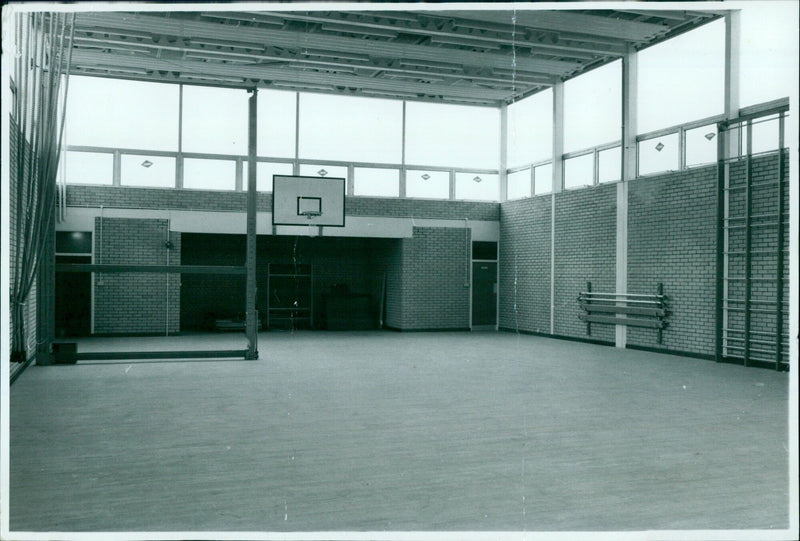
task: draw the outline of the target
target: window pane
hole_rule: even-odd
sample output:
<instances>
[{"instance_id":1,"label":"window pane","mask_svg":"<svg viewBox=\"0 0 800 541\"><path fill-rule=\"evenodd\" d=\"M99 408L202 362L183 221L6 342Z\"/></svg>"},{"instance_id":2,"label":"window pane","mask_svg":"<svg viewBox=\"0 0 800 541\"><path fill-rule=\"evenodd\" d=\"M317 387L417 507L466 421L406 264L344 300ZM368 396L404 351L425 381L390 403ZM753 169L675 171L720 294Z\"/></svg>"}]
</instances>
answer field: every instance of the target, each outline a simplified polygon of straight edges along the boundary
<instances>
[{"instance_id":1,"label":"window pane","mask_svg":"<svg viewBox=\"0 0 800 541\"><path fill-rule=\"evenodd\" d=\"M621 136L621 61L616 61L564 82L564 152L580 150L619 140Z\"/></svg>"},{"instance_id":2,"label":"window pane","mask_svg":"<svg viewBox=\"0 0 800 541\"><path fill-rule=\"evenodd\" d=\"M107 153L92 153L88 152L66 151L65 158L64 174L67 182L74 184L107 184L109 185L113 183L113 154Z\"/></svg>"},{"instance_id":3,"label":"window pane","mask_svg":"<svg viewBox=\"0 0 800 541\"><path fill-rule=\"evenodd\" d=\"M176 159L172 157L139 155L123 155L121 157L121 184L131 186L154 187L175 187L175 169Z\"/></svg>"},{"instance_id":4,"label":"window pane","mask_svg":"<svg viewBox=\"0 0 800 541\"><path fill-rule=\"evenodd\" d=\"M335 96L319 94L300 94L300 121L299 134L300 158L329 159L339 161L357 161L375 163L400 163L402 158L402 101L394 100Z\"/></svg>"},{"instance_id":5,"label":"window pane","mask_svg":"<svg viewBox=\"0 0 800 541\"><path fill-rule=\"evenodd\" d=\"M184 188L216 190L235 190L236 162L231 160L218 160L208 159L184 158L183 184Z\"/></svg>"},{"instance_id":6,"label":"window pane","mask_svg":"<svg viewBox=\"0 0 800 541\"><path fill-rule=\"evenodd\" d=\"M712 163L717 160L717 129L715 125L709 125L685 131L686 143L686 166L693 166L703 164Z\"/></svg>"},{"instance_id":7,"label":"window pane","mask_svg":"<svg viewBox=\"0 0 800 541\"><path fill-rule=\"evenodd\" d=\"M455 183L455 193L456 199L497 201L499 197L499 176L496 174L456 173Z\"/></svg>"},{"instance_id":8,"label":"window pane","mask_svg":"<svg viewBox=\"0 0 800 541\"><path fill-rule=\"evenodd\" d=\"M354 195L359 196L374 196L395 197L399 197L399 169L371 168L362 168L356 167L354 170Z\"/></svg>"},{"instance_id":9,"label":"window pane","mask_svg":"<svg viewBox=\"0 0 800 541\"><path fill-rule=\"evenodd\" d=\"M348 167L335 165L304 164L300 164L300 176L320 176L328 178L341 178L348 179Z\"/></svg>"},{"instance_id":10,"label":"window pane","mask_svg":"<svg viewBox=\"0 0 800 541\"><path fill-rule=\"evenodd\" d=\"M610 149L598 152L598 183L613 182L620 180L621 172L621 147L615 147Z\"/></svg>"},{"instance_id":11,"label":"window pane","mask_svg":"<svg viewBox=\"0 0 800 541\"><path fill-rule=\"evenodd\" d=\"M552 156L552 134L553 122L552 115L553 109L551 88L508 106L508 166L513 167L548 159Z\"/></svg>"},{"instance_id":12,"label":"window pane","mask_svg":"<svg viewBox=\"0 0 800 541\"><path fill-rule=\"evenodd\" d=\"M569 159L564 161L564 188L567 189L594 185L593 177L594 175L594 154L592 153Z\"/></svg>"},{"instance_id":13,"label":"window pane","mask_svg":"<svg viewBox=\"0 0 800 541\"><path fill-rule=\"evenodd\" d=\"M272 192L273 180L273 175L293 175L293 164L289 163L261 162L257 162L257 191L262 192ZM246 191L247 187L249 167L249 163L245 160L243 163L243 190Z\"/></svg>"},{"instance_id":14,"label":"window pane","mask_svg":"<svg viewBox=\"0 0 800 541\"><path fill-rule=\"evenodd\" d=\"M535 167L534 172L534 185L535 195L552 193L552 178L553 174L552 163L548 163Z\"/></svg>"},{"instance_id":15,"label":"window pane","mask_svg":"<svg viewBox=\"0 0 800 541\"><path fill-rule=\"evenodd\" d=\"M638 147L639 166L638 175L645 175L660 172L677 170L679 165L678 160L678 133L668 135L639 142Z\"/></svg>"},{"instance_id":16,"label":"window pane","mask_svg":"<svg viewBox=\"0 0 800 541\"><path fill-rule=\"evenodd\" d=\"M638 52L638 132L643 133L723 113L724 55L724 21L719 20Z\"/></svg>"},{"instance_id":17,"label":"window pane","mask_svg":"<svg viewBox=\"0 0 800 541\"><path fill-rule=\"evenodd\" d=\"M296 93L292 92L263 89L258 89L257 108L257 155L265 157L281 157L294 158L295 152L296 124Z\"/></svg>"},{"instance_id":18,"label":"window pane","mask_svg":"<svg viewBox=\"0 0 800 541\"><path fill-rule=\"evenodd\" d=\"M406 196L420 198L449 199L450 190L449 185L450 172L443 171L406 170Z\"/></svg>"},{"instance_id":19,"label":"window pane","mask_svg":"<svg viewBox=\"0 0 800 541\"><path fill-rule=\"evenodd\" d=\"M744 107L792 95L797 86L796 70L797 66L797 41L798 15L797 2L745 2L740 5L741 11L740 88L740 106Z\"/></svg>"},{"instance_id":20,"label":"window pane","mask_svg":"<svg viewBox=\"0 0 800 541\"><path fill-rule=\"evenodd\" d=\"M221 154L248 155L248 108L247 93L242 90L184 85L183 94L183 131L182 150L186 152Z\"/></svg>"},{"instance_id":21,"label":"window pane","mask_svg":"<svg viewBox=\"0 0 800 541\"><path fill-rule=\"evenodd\" d=\"M482 107L435 104L416 102L406 102L406 163L416 165L486 168L490 169L497 168L499 161L499 109Z\"/></svg>"},{"instance_id":22,"label":"window pane","mask_svg":"<svg viewBox=\"0 0 800 541\"><path fill-rule=\"evenodd\" d=\"M516 199L531 196L531 170L530 168L507 174L507 199Z\"/></svg>"},{"instance_id":23,"label":"window pane","mask_svg":"<svg viewBox=\"0 0 800 541\"><path fill-rule=\"evenodd\" d=\"M775 117L768 120L760 119L752 122L752 148L751 153L758 153L778 150L779 144L779 119Z\"/></svg>"},{"instance_id":24,"label":"window pane","mask_svg":"<svg viewBox=\"0 0 800 541\"><path fill-rule=\"evenodd\" d=\"M65 137L68 144L119 148L174 151L178 150L179 101L179 86L174 84L147 83L106 78L86 77L71 75L69 81Z\"/></svg>"}]
</instances>

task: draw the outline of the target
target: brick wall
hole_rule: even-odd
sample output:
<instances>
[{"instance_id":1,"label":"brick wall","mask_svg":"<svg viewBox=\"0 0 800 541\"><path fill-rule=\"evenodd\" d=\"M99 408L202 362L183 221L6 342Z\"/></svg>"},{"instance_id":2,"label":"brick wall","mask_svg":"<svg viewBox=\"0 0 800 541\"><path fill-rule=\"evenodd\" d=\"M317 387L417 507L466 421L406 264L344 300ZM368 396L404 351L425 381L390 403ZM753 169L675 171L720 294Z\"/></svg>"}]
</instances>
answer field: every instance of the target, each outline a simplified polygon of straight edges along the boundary
<instances>
[{"instance_id":1,"label":"brick wall","mask_svg":"<svg viewBox=\"0 0 800 541\"><path fill-rule=\"evenodd\" d=\"M414 227L413 238L401 240L399 291L395 291L401 296L400 313L393 313L389 325L400 330L449 329L466 329L470 327L470 308L469 287L471 243L470 229L461 228L442 228Z\"/></svg>"},{"instance_id":2,"label":"brick wall","mask_svg":"<svg viewBox=\"0 0 800 541\"><path fill-rule=\"evenodd\" d=\"M503 328L541 333L550 333L551 271L551 235L552 197L547 195L506 202L501 205L500 232L500 290L499 301L500 315L499 326Z\"/></svg>"},{"instance_id":3,"label":"brick wall","mask_svg":"<svg viewBox=\"0 0 800 541\"><path fill-rule=\"evenodd\" d=\"M615 291L616 215L616 185L610 184L593 188L561 192L555 195L555 309L554 331L556 335L584 338L613 342L615 330L612 325L592 325L592 335L587 336L585 323L579 320L579 315L583 313L577 301L579 292L585 290L587 281L591 281L593 291Z\"/></svg>"},{"instance_id":4,"label":"brick wall","mask_svg":"<svg viewBox=\"0 0 800 541\"><path fill-rule=\"evenodd\" d=\"M191 210L236 211L244 212L246 208L246 192L189 190L128 187L69 185L67 191L67 205L71 207L89 207L124 208ZM461 219L495 221L499 220L499 204L490 202L483 202L354 197L348 197L346 203L346 215L353 216L413 217L436 219ZM261 212L271 212L273 196L269 193L258 193L257 210Z\"/></svg>"},{"instance_id":5,"label":"brick wall","mask_svg":"<svg viewBox=\"0 0 800 541\"><path fill-rule=\"evenodd\" d=\"M96 273L94 285L94 334L150 334L173 333L179 331L180 303L180 276L171 274L135 273ZM168 229L168 220L153 219L95 218L95 263L129 265L181 265L180 255L181 233L168 232L173 248L169 251L165 246Z\"/></svg>"},{"instance_id":6,"label":"brick wall","mask_svg":"<svg viewBox=\"0 0 800 541\"><path fill-rule=\"evenodd\" d=\"M713 354L714 347L716 238L716 165L635 180L629 184L628 249L628 291L632 293L655 293L659 282L663 283L669 304L668 326L663 333L663 343L658 345L656 329L629 327L627 333L628 344L703 354Z\"/></svg>"},{"instance_id":7,"label":"brick wall","mask_svg":"<svg viewBox=\"0 0 800 541\"><path fill-rule=\"evenodd\" d=\"M627 344L705 355L714 353L716 234L716 164L684 171L640 178L629 183L628 236L628 293L654 293L660 281L669 299L670 313L662 344L658 344L656 329L628 327ZM595 291L615 291L616 185L556 193L555 266L555 335L586 338L585 325L577 318L581 312L575 298L588 279ZM500 327L549 333L549 304L550 196L505 202L501 206L500 281ZM775 227L752 229L753 277L775 277L777 238ZM752 158L751 168L754 183L778 179L778 158L776 153ZM771 215L777 211L777 188L765 186L753 190L752 214ZM750 327L756 332L775 332L775 313L753 312ZM775 283L766 280L753 282L752 296L756 299L775 299ZM613 325L593 325L591 338L614 342ZM731 165L731 185L743 185L746 172L744 159ZM743 192L731 191L731 216L744 216ZM744 230L730 230L730 252L744 251ZM744 276L743 257L731 256L729 276ZM744 298L744 283L731 280L729 294L730 298ZM743 328L743 313L730 311L728 325L735 328ZM784 274L784 299L789 299L789 260L786 256ZM785 162L785 208L788 212L788 156ZM789 228L784 224L784 250L789 248ZM784 332L788 332L788 312L784 318ZM775 219L765 215L753 222Z\"/></svg>"}]
</instances>

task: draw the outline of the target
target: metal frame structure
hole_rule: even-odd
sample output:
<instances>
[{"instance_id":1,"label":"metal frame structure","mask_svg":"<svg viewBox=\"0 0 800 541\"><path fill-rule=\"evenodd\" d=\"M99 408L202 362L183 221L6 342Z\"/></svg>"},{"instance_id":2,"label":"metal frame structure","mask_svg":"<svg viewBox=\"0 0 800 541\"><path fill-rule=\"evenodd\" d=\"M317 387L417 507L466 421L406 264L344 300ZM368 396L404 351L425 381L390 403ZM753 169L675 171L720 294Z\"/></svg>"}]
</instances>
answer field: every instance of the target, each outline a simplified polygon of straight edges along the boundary
<instances>
[{"instance_id":1,"label":"metal frame structure","mask_svg":"<svg viewBox=\"0 0 800 541\"><path fill-rule=\"evenodd\" d=\"M737 118L718 122L717 210L716 287L715 312L715 360L770 366L779 371L788 369L788 337L784 332L784 312L788 306L784 299L785 241L784 229L786 225L785 194L785 156L784 125L789 106L785 99L742 110ZM752 151L753 125L765 117L774 120L776 114L778 123L777 179L754 180L752 167L755 155ZM753 213L754 197L774 187L776 207L775 212ZM753 233L775 227L775 250L753 248ZM753 257L775 256L775 276L754 275ZM768 317L774 316L774 331L755 330L752 325L754 316ZM754 284L775 284L774 298L756 298L753 291ZM743 163L744 183L731 184L731 165L735 162ZM742 250L731 249L731 235L737 230L744 233L744 246ZM734 202L743 206L744 215L731 215ZM726 154L726 149L738 147L739 152L731 157ZM745 144L742 149L740 131L746 129ZM743 297L732 297L731 288L734 292L743 289ZM738 269L742 274L732 275L731 267ZM731 141L733 133L738 141ZM739 288L730 286L740 284Z\"/></svg>"},{"instance_id":2,"label":"metal frame structure","mask_svg":"<svg viewBox=\"0 0 800 541\"><path fill-rule=\"evenodd\" d=\"M88 12L78 14L75 29L72 73L164 82L185 82L237 88L272 88L497 106L511 102L622 57L630 46L642 48L695 28L721 16L717 11L659 10L541 10L523 6L494 10L419 9L404 11L383 11L369 7L347 11L303 11L284 5L273 11L151 11L138 13Z\"/></svg>"}]
</instances>

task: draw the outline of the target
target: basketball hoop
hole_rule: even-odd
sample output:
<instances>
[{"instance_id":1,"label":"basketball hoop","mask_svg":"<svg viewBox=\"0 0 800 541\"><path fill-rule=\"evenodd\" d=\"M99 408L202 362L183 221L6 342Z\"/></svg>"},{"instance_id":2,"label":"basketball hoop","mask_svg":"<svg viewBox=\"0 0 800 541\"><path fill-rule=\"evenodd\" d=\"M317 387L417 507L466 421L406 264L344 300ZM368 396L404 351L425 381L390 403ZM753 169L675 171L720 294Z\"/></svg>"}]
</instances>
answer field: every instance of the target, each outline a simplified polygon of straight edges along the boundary
<instances>
[{"instance_id":1,"label":"basketball hoop","mask_svg":"<svg viewBox=\"0 0 800 541\"><path fill-rule=\"evenodd\" d=\"M304 216L309 220L310 220L315 217L321 216L323 212L319 211L303 211L305 212L300 212L299 215Z\"/></svg>"}]
</instances>

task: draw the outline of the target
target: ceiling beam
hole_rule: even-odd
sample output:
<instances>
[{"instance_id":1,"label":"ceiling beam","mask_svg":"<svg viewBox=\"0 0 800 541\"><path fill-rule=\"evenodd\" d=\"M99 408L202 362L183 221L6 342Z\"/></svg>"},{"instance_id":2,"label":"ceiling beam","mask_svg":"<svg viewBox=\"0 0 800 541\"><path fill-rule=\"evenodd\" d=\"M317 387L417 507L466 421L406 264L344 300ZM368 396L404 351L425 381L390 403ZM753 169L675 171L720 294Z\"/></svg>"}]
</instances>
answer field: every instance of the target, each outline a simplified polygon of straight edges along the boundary
<instances>
[{"instance_id":1,"label":"ceiling beam","mask_svg":"<svg viewBox=\"0 0 800 541\"><path fill-rule=\"evenodd\" d=\"M296 49L310 48L353 53L367 53L372 57L417 59L433 61L440 60L445 53L448 60L468 66L491 68L509 65L508 55L501 53L479 53L457 49L444 50L421 45L373 40L366 42L362 39L265 28L234 26L152 15L125 13L86 12L78 14L75 28L90 32L94 27L115 28L182 38L228 39L256 44ZM581 63L522 57L517 59L517 70L561 76L578 69Z\"/></svg>"},{"instance_id":2,"label":"ceiling beam","mask_svg":"<svg viewBox=\"0 0 800 541\"><path fill-rule=\"evenodd\" d=\"M508 95L509 91L505 89L438 84L428 84L405 81L391 81L375 78L363 78L352 75L314 72L254 65L228 64L176 59L158 59L147 56L125 55L96 51L77 49L72 52L72 64L78 68L93 68L113 66L121 68L134 68L171 73L184 76L242 78L242 87L250 86L244 81L248 79L263 81L259 86L269 85L273 82L279 82L295 84L306 84L385 91L396 91L419 95L429 95L458 98L484 99L490 101L500 101Z\"/></svg>"},{"instance_id":3,"label":"ceiling beam","mask_svg":"<svg viewBox=\"0 0 800 541\"><path fill-rule=\"evenodd\" d=\"M454 64L399 60L399 67L394 67L394 61L381 61L371 62L364 60L325 60L286 53L278 55L261 52L245 52L233 49L244 46L234 42L227 43L226 50L209 49L196 45L194 41L176 43L145 41L141 42L126 40L88 36L81 32L76 34L74 41L76 45L104 50L109 49L125 52L135 52L163 50L179 51L183 53L185 58L204 60L232 62L247 65L287 64L296 69L304 67L337 71L360 69L400 74L416 78L436 77L440 79L467 80L478 83L506 83L509 87L513 84L509 76L483 75L466 70ZM532 75L518 71L515 75L517 85L541 85L550 86L556 82L552 77ZM215 42L215 46L222 46L222 42Z\"/></svg>"},{"instance_id":4,"label":"ceiling beam","mask_svg":"<svg viewBox=\"0 0 800 541\"><path fill-rule=\"evenodd\" d=\"M558 32L580 33L580 29L586 29L587 34L626 40L640 41L650 39L669 30L668 25L639 22L562 10L555 10L549 11L520 8L515 10L493 11L462 11L452 12L453 15L464 18L506 24L510 24L512 16L516 19L516 26ZM447 16L449 12L438 12L443 16Z\"/></svg>"},{"instance_id":5,"label":"ceiling beam","mask_svg":"<svg viewBox=\"0 0 800 541\"><path fill-rule=\"evenodd\" d=\"M597 43L590 42L566 46L540 42L526 38L524 29L520 29L519 38L512 35L515 31L513 25L482 23L469 24L459 19L451 19L452 23L446 31L423 25L418 18L412 21L405 19L392 19L390 14L338 12L331 13L277 12L273 13L249 12L251 20L260 23L274 24L278 20L306 21L321 24L323 30L334 29L341 24L340 30L346 32L348 27L372 29L380 36L382 31L393 31L395 36L400 33L459 40L465 45L482 46L504 45L509 47L520 45L542 51L555 50L568 57L584 58L599 54L616 54L621 56L625 51L625 43L618 39L613 42ZM241 13L217 12L208 12L200 15L208 18L245 20ZM472 31L476 29L492 34L479 34ZM564 54L566 52L583 54Z\"/></svg>"}]
</instances>

